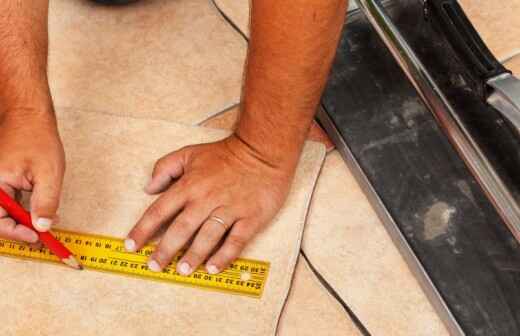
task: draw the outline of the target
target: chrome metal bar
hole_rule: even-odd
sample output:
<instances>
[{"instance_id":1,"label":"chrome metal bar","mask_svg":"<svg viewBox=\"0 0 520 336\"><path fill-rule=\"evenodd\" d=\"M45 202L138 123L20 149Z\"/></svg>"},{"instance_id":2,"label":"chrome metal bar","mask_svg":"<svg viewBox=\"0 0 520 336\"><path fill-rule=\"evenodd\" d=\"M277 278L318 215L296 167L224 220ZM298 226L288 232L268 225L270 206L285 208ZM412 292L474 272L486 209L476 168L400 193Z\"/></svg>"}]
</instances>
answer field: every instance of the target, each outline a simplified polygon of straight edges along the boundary
<instances>
[{"instance_id":1,"label":"chrome metal bar","mask_svg":"<svg viewBox=\"0 0 520 336\"><path fill-rule=\"evenodd\" d=\"M428 72L399 31L385 12L379 0L357 0L359 6L414 86L420 97L436 119L440 127L444 132L486 194L492 204L517 240L520 241L520 207L468 131Z\"/></svg>"},{"instance_id":2,"label":"chrome metal bar","mask_svg":"<svg viewBox=\"0 0 520 336\"><path fill-rule=\"evenodd\" d=\"M520 132L520 81L515 77L508 73L505 73L489 80L487 84L494 89L494 90L488 98L487 102L496 108L515 128L517 132Z\"/></svg>"}]
</instances>

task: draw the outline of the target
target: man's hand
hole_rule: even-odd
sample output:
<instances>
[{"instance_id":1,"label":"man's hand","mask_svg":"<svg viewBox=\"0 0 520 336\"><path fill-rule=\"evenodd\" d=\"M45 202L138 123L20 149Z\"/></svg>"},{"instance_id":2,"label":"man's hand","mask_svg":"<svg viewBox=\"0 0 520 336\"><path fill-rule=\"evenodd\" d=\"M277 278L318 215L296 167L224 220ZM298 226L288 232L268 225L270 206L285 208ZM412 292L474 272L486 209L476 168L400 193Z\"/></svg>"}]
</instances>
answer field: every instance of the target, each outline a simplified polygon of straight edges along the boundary
<instances>
[{"instance_id":1,"label":"man's hand","mask_svg":"<svg viewBox=\"0 0 520 336\"><path fill-rule=\"evenodd\" d=\"M150 182L145 190L151 194L162 193L148 209L130 233L125 243L128 250L134 251L140 248L164 225L169 225L157 248L150 257L148 264L151 270L159 271L168 265L177 252L185 247L189 247L177 266L177 272L183 275L189 275L206 260L206 269L211 275L223 270L238 257L248 242L271 221L283 204L287 195L294 171L294 165L280 167L255 155L248 146L234 135L219 142L186 147L164 157L157 162Z\"/></svg>"},{"instance_id":2,"label":"man's hand","mask_svg":"<svg viewBox=\"0 0 520 336\"><path fill-rule=\"evenodd\" d=\"M139 250L163 224L169 227L149 261L150 270L159 271L168 265L176 253L184 247L189 248L177 265L178 274L188 275L207 259L206 268L212 274L222 271L237 257L253 236L270 222L285 201L301 151L321 95L344 21L347 4L345 0L295 0L291 1L267 0L252 0L251 33L240 118L233 136L220 142L187 147L169 155L158 162L147 190L152 193L164 192L146 212L125 241L126 248L131 251ZM223 245L218 247L222 239Z\"/></svg>"},{"instance_id":3,"label":"man's hand","mask_svg":"<svg viewBox=\"0 0 520 336\"><path fill-rule=\"evenodd\" d=\"M24 111L10 111L0 121L0 187L12 196L18 191L33 191L30 199L33 225L38 231L47 231L55 220L56 213L58 206L64 170L64 152L52 114L48 114L44 117L22 117ZM21 225L17 225L14 220L8 217L4 210L0 208L0 237L34 243L39 240L37 234L33 231Z\"/></svg>"}]
</instances>

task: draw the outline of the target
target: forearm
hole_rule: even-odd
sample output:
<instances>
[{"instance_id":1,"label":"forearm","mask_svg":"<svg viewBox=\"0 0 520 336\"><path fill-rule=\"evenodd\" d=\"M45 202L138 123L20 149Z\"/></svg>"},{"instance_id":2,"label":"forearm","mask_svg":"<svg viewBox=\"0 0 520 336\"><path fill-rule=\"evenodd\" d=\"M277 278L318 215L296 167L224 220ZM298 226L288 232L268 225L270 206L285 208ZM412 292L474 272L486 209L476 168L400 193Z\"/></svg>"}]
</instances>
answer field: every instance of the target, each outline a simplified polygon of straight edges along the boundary
<instances>
[{"instance_id":1,"label":"forearm","mask_svg":"<svg viewBox=\"0 0 520 336\"><path fill-rule=\"evenodd\" d=\"M0 114L1 119L8 117L21 117L46 114L52 113L52 107L47 80L47 53L48 35L47 24L48 0L1 0L0 5Z\"/></svg>"},{"instance_id":2,"label":"forearm","mask_svg":"<svg viewBox=\"0 0 520 336\"><path fill-rule=\"evenodd\" d=\"M295 165L313 118L326 81L345 17L347 0L296 0L290 1L268 0L252 0L251 34L244 87L242 109L236 132L237 137L246 143L258 155L274 164L281 164Z\"/></svg>"}]
</instances>

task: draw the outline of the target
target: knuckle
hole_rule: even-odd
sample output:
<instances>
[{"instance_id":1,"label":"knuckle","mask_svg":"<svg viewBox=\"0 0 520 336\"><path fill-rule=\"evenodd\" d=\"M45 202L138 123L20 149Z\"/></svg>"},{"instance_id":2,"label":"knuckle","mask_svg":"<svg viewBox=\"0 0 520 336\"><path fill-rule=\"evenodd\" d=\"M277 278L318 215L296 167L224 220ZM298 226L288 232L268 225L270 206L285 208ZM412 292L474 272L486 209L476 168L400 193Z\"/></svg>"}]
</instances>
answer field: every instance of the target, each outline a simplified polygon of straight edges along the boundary
<instances>
[{"instance_id":1,"label":"knuckle","mask_svg":"<svg viewBox=\"0 0 520 336\"><path fill-rule=\"evenodd\" d=\"M183 232L183 233L191 231L191 230L194 226L194 222L190 219L186 217L182 217L184 218L179 218L175 220L174 225L174 226L179 232Z\"/></svg>"},{"instance_id":2,"label":"knuckle","mask_svg":"<svg viewBox=\"0 0 520 336\"><path fill-rule=\"evenodd\" d=\"M242 250L246 245L247 244L247 240L243 235L235 234L230 234L227 239L227 243L233 248L238 250Z\"/></svg>"},{"instance_id":3,"label":"knuckle","mask_svg":"<svg viewBox=\"0 0 520 336\"><path fill-rule=\"evenodd\" d=\"M202 200L206 201L212 198L211 191L211 189L204 186L204 185L200 184L196 184L192 183L190 187L190 199L193 201L200 201Z\"/></svg>"},{"instance_id":4,"label":"knuckle","mask_svg":"<svg viewBox=\"0 0 520 336\"><path fill-rule=\"evenodd\" d=\"M164 219L166 215L166 212L162 205L155 203L156 204L152 204L147 210L146 213L146 217L155 222L160 221Z\"/></svg>"},{"instance_id":5,"label":"knuckle","mask_svg":"<svg viewBox=\"0 0 520 336\"><path fill-rule=\"evenodd\" d=\"M206 232L198 234L194 243L198 247L207 247L205 248L212 246L217 242L219 237L219 233L217 231L213 230L206 230Z\"/></svg>"},{"instance_id":6,"label":"knuckle","mask_svg":"<svg viewBox=\"0 0 520 336\"><path fill-rule=\"evenodd\" d=\"M199 262L205 259L207 256L204 252L194 249L190 249L186 254L186 259Z\"/></svg>"}]
</instances>

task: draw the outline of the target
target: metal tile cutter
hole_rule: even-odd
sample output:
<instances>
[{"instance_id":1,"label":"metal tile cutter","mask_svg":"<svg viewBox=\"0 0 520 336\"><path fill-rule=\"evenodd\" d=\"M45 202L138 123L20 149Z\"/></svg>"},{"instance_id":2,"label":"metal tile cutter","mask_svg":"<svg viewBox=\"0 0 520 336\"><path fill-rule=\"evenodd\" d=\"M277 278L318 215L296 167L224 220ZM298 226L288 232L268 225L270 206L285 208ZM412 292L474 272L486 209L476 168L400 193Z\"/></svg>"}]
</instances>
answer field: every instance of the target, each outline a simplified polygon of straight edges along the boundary
<instances>
[{"instance_id":1,"label":"metal tile cutter","mask_svg":"<svg viewBox=\"0 0 520 336\"><path fill-rule=\"evenodd\" d=\"M520 118L520 83L489 51L455 0L358 0L359 9L349 13L331 75L324 94L318 118L352 170L435 308L453 335L520 335Z\"/></svg>"}]
</instances>

